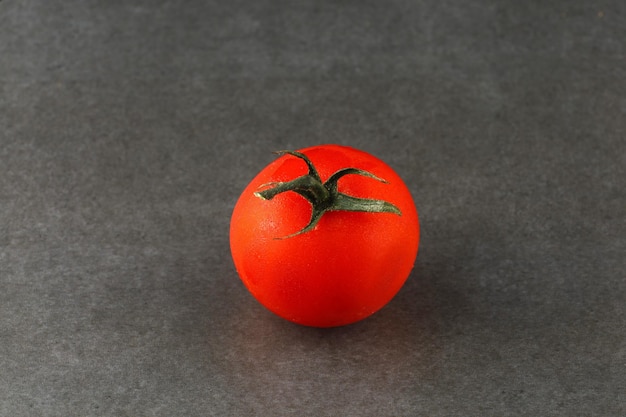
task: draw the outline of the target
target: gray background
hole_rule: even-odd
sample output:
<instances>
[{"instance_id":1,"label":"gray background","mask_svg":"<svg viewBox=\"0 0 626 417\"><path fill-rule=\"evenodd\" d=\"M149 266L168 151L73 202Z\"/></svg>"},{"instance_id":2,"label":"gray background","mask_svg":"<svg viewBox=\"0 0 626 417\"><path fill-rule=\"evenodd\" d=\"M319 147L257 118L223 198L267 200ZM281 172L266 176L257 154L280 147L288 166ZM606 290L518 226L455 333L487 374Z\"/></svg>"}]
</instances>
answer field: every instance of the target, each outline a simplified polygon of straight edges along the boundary
<instances>
[{"instance_id":1,"label":"gray background","mask_svg":"<svg viewBox=\"0 0 626 417\"><path fill-rule=\"evenodd\" d=\"M0 1L0 416L232 416L255 415L360 416L626 416L626 3L622 1L445 1L108 1ZM415 198L422 225L421 248L414 271L397 297L377 314L359 324L328 330L300 327L271 315L246 292L231 263L228 240L229 217L237 197L248 181L274 157L270 150L299 148L321 143L339 143L367 150L389 163L407 182Z\"/></svg>"}]
</instances>

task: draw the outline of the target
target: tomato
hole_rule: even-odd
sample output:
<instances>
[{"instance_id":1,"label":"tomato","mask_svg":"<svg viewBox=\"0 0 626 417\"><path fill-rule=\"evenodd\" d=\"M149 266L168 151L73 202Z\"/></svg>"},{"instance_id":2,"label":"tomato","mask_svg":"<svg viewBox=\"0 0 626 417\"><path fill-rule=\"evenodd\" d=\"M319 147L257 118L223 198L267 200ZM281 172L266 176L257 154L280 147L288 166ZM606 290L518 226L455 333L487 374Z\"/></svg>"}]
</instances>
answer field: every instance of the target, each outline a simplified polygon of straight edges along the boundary
<instances>
[{"instance_id":1,"label":"tomato","mask_svg":"<svg viewBox=\"0 0 626 417\"><path fill-rule=\"evenodd\" d=\"M353 323L369 316L387 304L403 286L413 267L418 250L419 226L417 211L409 190L402 180L387 164L366 152L340 145L320 145L293 152L286 151L261 171L247 186L235 205L230 224L230 241L232 257L239 276L252 295L269 310L292 322L315 327L332 327Z\"/></svg>"}]
</instances>

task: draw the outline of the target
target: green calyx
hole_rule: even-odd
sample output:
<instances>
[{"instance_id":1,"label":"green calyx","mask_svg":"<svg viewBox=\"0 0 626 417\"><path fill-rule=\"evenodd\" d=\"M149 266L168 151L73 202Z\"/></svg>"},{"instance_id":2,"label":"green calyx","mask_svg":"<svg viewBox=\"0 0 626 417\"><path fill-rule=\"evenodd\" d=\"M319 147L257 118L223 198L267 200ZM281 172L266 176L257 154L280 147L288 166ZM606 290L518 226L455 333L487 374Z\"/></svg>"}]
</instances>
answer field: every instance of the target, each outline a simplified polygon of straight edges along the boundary
<instances>
[{"instance_id":1,"label":"green calyx","mask_svg":"<svg viewBox=\"0 0 626 417\"><path fill-rule=\"evenodd\" d=\"M287 182L274 182L263 185L259 188L272 187L253 193L264 200L270 200L280 193L292 191L301 195L312 205L312 214L311 219L307 226L295 233L278 239L284 239L308 232L314 228L325 213L329 211L350 211L374 213L390 213L401 215L401 211L395 205L383 200L358 198L339 192L337 186L338 180L346 175L353 174L371 178L386 184L384 179L380 178L369 172L355 168L344 168L331 175L326 182L322 182L321 177L312 163L304 154L294 151L278 151L277 154L288 154L302 159L308 165L309 173Z\"/></svg>"}]
</instances>

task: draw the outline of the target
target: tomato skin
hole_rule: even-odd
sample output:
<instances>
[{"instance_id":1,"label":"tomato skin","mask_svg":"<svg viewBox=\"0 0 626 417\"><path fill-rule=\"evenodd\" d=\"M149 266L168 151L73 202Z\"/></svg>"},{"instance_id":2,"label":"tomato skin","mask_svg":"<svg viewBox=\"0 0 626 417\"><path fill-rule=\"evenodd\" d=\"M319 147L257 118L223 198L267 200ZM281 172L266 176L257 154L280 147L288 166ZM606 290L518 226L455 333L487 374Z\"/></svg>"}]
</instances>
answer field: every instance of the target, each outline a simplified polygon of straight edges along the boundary
<instances>
[{"instance_id":1,"label":"tomato skin","mask_svg":"<svg viewBox=\"0 0 626 417\"><path fill-rule=\"evenodd\" d=\"M418 215L410 192L400 177L387 164L367 153L353 148L336 145L320 145L298 151L310 159L324 181L338 170L349 167L362 169L384 179L386 183L359 175L347 175L338 181L338 191L354 197L383 200L393 204L400 209L401 214L342 211L327 211L314 229L298 235L284 238L304 228L311 219L312 206L304 197L294 192L284 192L267 201L253 194L267 183L287 182L307 173L307 164L291 155L283 155L271 163L258 174L245 189L235 205L230 224L230 240L232 257L239 276L252 295L269 310L290 321L304 325L318 327L333 327L353 323L369 316L387 304L404 284L413 267L418 248L419 236Z\"/></svg>"}]
</instances>

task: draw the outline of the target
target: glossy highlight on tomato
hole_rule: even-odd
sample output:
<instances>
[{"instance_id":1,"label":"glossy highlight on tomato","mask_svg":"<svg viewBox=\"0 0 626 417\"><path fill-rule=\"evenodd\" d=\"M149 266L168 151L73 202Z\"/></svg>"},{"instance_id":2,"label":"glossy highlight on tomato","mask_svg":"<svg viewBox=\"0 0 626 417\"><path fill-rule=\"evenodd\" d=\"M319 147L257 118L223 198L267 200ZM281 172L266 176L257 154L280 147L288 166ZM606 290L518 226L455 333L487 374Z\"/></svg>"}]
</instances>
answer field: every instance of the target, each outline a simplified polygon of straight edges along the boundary
<instances>
[{"instance_id":1,"label":"glossy highlight on tomato","mask_svg":"<svg viewBox=\"0 0 626 417\"><path fill-rule=\"evenodd\" d=\"M340 145L320 145L296 151L285 151L258 174L245 189L235 205L230 224L230 242L233 261L243 283L257 300L275 314L298 324L317 327L332 327L354 323L371 315L388 303L403 286L413 267L418 250L419 226L417 211L409 190L400 177L383 161L363 151Z\"/></svg>"}]
</instances>

